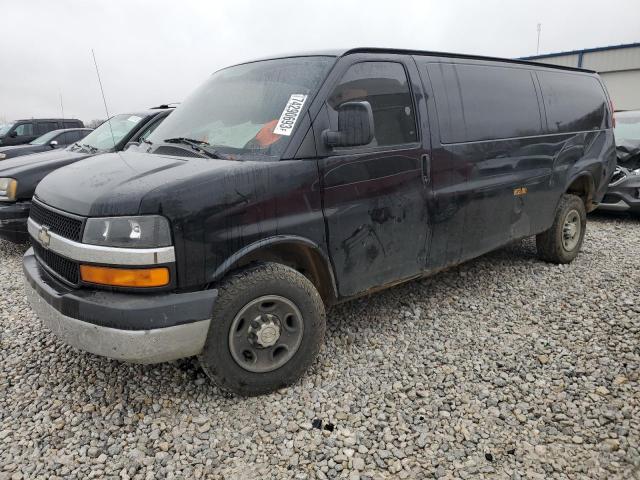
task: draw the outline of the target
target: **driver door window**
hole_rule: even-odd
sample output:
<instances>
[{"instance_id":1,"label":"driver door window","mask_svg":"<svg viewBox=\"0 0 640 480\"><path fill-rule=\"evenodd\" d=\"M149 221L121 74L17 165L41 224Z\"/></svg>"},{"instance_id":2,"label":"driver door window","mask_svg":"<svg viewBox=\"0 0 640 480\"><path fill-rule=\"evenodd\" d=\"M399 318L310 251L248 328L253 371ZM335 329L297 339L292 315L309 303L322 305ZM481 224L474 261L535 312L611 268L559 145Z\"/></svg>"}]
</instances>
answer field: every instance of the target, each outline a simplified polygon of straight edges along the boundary
<instances>
[{"instance_id":1,"label":"driver door window","mask_svg":"<svg viewBox=\"0 0 640 480\"><path fill-rule=\"evenodd\" d=\"M38 122L37 127L38 134L43 134L57 129L59 123L55 122Z\"/></svg>"},{"instance_id":2,"label":"driver door window","mask_svg":"<svg viewBox=\"0 0 640 480\"><path fill-rule=\"evenodd\" d=\"M368 101L372 108L374 121L374 140L366 147L395 146L418 142L416 125L415 112L406 72L402 64L393 62L361 62L350 67L327 100L330 123L332 130L338 130L338 115L337 110L342 103L354 101Z\"/></svg>"},{"instance_id":3,"label":"driver door window","mask_svg":"<svg viewBox=\"0 0 640 480\"><path fill-rule=\"evenodd\" d=\"M141 142L145 140L156 128L166 117L162 117L158 119L157 119L146 128L144 130L139 136L136 140L137 142Z\"/></svg>"},{"instance_id":4,"label":"driver door window","mask_svg":"<svg viewBox=\"0 0 640 480\"><path fill-rule=\"evenodd\" d=\"M15 130L16 134L21 137L24 136L33 136L33 124L31 123L26 123L18 126Z\"/></svg>"}]
</instances>

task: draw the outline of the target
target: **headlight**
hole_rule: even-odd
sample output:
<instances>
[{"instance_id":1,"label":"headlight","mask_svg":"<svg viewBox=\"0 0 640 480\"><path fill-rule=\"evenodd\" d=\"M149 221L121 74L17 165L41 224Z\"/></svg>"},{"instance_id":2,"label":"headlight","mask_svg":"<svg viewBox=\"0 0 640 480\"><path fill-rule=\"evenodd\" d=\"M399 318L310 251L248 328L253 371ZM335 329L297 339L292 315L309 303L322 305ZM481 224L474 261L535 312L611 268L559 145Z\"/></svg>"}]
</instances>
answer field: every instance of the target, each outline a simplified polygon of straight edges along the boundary
<instances>
[{"instance_id":1,"label":"headlight","mask_svg":"<svg viewBox=\"0 0 640 480\"><path fill-rule=\"evenodd\" d=\"M6 154L2 153L0 153L0 160L4 160L6 158Z\"/></svg>"},{"instance_id":2,"label":"headlight","mask_svg":"<svg viewBox=\"0 0 640 480\"><path fill-rule=\"evenodd\" d=\"M17 182L15 179L9 178L0 178L0 199L3 200L16 201Z\"/></svg>"},{"instance_id":3,"label":"headlight","mask_svg":"<svg viewBox=\"0 0 640 480\"><path fill-rule=\"evenodd\" d=\"M172 244L169 224L166 217L151 215L149 216L94 218L89 218L86 223L83 238L83 243L95 245L130 248L150 248L170 246Z\"/></svg>"}]
</instances>

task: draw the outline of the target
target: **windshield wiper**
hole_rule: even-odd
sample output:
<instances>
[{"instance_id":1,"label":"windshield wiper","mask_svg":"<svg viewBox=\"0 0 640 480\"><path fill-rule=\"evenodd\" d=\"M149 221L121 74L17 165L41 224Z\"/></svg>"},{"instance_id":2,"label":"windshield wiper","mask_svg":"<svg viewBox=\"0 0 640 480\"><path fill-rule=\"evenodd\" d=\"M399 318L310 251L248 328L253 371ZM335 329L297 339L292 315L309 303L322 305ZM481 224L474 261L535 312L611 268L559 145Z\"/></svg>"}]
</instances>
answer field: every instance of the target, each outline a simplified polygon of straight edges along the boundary
<instances>
[{"instance_id":1,"label":"windshield wiper","mask_svg":"<svg viewBox=\"0 0 640 480\"><path fill-rule=\"evenodd\" d=\"M98 148L88 144L83 144L79 146L82 148L85 148L89 150L89 152L94 153L98 151ZM79 145L78 143L75 143L75 145Z\"/></svg>"},{"instance_id":2,"label":"windshield wiper","mask_svg":"<svg viewBox=\"0 0 640 480\"><path fill-rule=\"evenodd\" d=\"M189 145L195 150L213 159L220 159L222 158L218 152L214 149L210 148L211 146L208 142L199 140L192 139L184 137L178 137L174 138L164 139L163 142L168 143L173 143Z\"/></svg>"}]
</instances>

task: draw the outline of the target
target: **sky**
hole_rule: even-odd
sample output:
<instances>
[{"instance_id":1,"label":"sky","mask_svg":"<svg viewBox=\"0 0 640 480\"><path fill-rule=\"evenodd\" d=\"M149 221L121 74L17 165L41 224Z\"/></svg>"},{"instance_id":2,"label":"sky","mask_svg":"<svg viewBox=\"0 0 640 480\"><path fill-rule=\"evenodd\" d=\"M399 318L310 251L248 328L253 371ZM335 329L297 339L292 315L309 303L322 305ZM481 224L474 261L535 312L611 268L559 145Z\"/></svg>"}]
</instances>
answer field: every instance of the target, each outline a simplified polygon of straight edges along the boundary
<instances>
[{"instance_id":1,"label":"sky","mask_svg":"<svg viewBox=\"0 0 640 480\"><path fill-rule=\"evenodd\" d=\"M606 2L591 0L433 0L298 0L292 1L206 0L0 0L0 122L21 118L61 116L61 96L65 116L89 121L106 117L91 51L95 51L110 114L123 113L183 99L217 69L251 59L285 53L362 46L405 48L507 57L518 57L536 54L537 24L542 23L540 53L640 42L640 0L610 0Z\"/></svg>"}]
</instances>

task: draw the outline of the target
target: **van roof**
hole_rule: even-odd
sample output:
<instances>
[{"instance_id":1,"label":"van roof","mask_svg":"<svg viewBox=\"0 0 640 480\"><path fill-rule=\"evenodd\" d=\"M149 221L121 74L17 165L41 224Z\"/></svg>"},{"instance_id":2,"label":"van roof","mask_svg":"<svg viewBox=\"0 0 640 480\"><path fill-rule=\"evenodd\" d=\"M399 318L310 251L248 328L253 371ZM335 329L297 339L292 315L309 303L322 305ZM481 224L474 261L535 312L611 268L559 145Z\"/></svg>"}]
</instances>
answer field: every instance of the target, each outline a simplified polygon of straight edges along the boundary
<instances>
[{"instance_id":1,"label":"van roof","mask_svg":"<svg viewBox=\"0 0 640 480\"><path fill-rule=\"evenodd\" d=\"M565 70L594 74L596 71L580 68L555 65L527 60L495 57L478 55L443 52L421 50L401 49L373 47L356 47L358 48L325 50L273 56L259 59L260 60L294 57L299 56L330 56L339 57L356 53L380 53L429 56L479 60L527 65L542 68Z\"/></svg>"},{"instance_id":2,"label":"van roof","mask_svg":"<svg viewBox=\"0 0 640 480\"><path fill-rule=\"evenodd\" d=\"M14 120L14 122L31 121L71 121L80 122L80 120L79 119L71 118L63 118L65 119L59 118L25 118L27 119L22 119Z\"/></svg>"}]
</instances>

